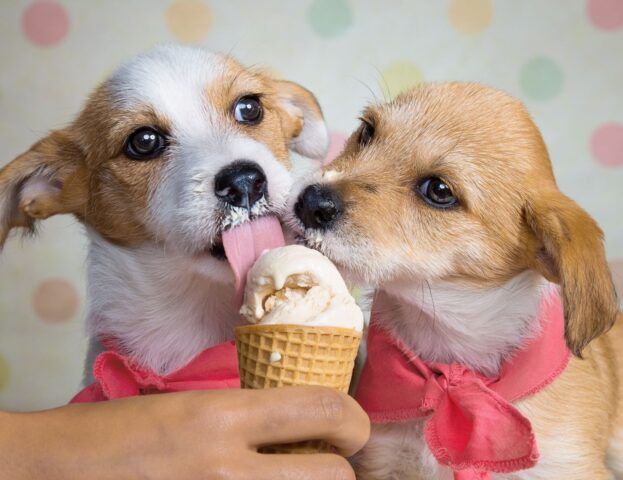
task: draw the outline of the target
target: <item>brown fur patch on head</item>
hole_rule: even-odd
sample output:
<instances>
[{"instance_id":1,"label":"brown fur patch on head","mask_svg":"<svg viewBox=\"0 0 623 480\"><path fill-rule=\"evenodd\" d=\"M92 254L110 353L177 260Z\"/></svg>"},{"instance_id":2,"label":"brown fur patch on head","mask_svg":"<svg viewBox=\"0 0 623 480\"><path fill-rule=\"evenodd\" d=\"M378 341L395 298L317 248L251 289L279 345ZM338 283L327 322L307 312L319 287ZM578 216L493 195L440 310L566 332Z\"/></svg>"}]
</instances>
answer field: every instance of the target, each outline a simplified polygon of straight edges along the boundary
<instances>
[{"instance_id":1,"label":"brown fur patch on head","mask_svg":"<svg viewBox=\"0 0 623 480\"><path fill-rule=\"evenodd\" d=\"M124 245L137 245L146 240L150 235L144 227L149 201L167 159L166 155L149 161L138 161L128 158L123 151L129 135L141 127L150 126L167 135L172 128L168 119L158 114L149 106L130 111L115 108L106 83L94 92L84 110L70 127L77 142L85 153L85 162L88 174L85 180L85 187L88 192L86 206L78 218L93 228L106 239L114 243Z\"/></svg>"},{"instance_id":2,"label":"brown fur patch on head","mask_svg":"<svg viewBox=\"0 0 623 480\"><path fill-rule=\"evenodd\" d=\"M224 60L227 68L222 75L222 80L210 86L206 92L207 99L223 116L221 120L227 122L233 128L266 145L280 162L289 168L288 148L312 158L323 158L329 145L321 108L313 94L303 87L293 82L273 78L260 70L251 70L245 68L229 56ZM236 101L245 96L258 96L264 112L262 121L257 125L248 126L236 123L231 115Z\"/></svg>"}]
</instances>

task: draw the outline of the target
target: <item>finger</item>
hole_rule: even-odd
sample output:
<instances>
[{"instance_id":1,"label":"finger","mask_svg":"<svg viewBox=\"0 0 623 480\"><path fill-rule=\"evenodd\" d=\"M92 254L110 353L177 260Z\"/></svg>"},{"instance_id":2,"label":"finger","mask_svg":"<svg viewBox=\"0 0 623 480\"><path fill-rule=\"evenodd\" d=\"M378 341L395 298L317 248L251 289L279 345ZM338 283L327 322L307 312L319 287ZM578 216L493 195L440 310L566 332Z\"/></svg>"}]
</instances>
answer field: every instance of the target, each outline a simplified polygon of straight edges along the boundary
<instances>
[{"instance_id":1,"label":"finger","mask_svg":"<svg viewBox=\"0 0 623 480\"><path fill-rule=\"evenodd\" d=\"M339 455L331 454L258 454L253 460L253 480L355 480L355 473L347 460Z\"/></svg>"},{"instance_id":2,"label":"finger","mask_svg":"<svg viewBox=\"0 0 623 480\"><path fill-rule=\"evenodd\" d=\"M339 453L348 457L363 447L369 438L370 424L368 416L352 398L345 394L329 388L321 387L286 387L252 391L254 406L248 419L250 425L246 425L247 437L251 447L319 439L324 440L336 447Z\"/></svg>"}]
</instances>

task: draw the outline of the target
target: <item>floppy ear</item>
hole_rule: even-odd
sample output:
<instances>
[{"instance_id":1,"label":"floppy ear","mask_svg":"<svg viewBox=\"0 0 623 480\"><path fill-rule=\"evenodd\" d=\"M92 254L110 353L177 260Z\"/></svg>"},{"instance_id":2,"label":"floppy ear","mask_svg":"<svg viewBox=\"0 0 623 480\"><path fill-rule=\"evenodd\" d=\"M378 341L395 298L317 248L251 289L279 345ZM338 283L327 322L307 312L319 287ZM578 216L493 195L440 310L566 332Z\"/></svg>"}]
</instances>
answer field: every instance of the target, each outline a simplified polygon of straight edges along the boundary
<instances>
[{"instance_id":1,"label":"floppy ear","mask_svg":"<svg viewBox=\"0 0 623 480\"><path fill-rule=\"evenodd\" d=\"M563 299L565 322L565 337L567 345L576 356L580 356L583 349L590 341L608 330L614 323L618 310L618 303L611 275L606 259L603 243L603 233L593 219L573 201L558 191L541 193L537 199L528 203L525 208L526 220L540 242L540 249L537 253L534 267L548 279L560 284Z\"/></svg>"},{"instance_id":2,"label":"floppy ear","mask_svg":"<svg viewBox=\"0 0 623 480\"><path fill-rule=\"evenodd\" d=\"M56 214L65 213L73 213L81 217L86 203L86 170L84 166L82 153L63 131L56 131L41 140L0 170L0 249L12 228L22 227L32 231L36 220L44 219Z\"/></svg>"},{"instance_id":3,"label":"floppy ear","mask_svg":"<svg viewBox=\"0 0 623 480\"><path fill-rule=\"evenodd\" d=\"M277 101L283 112L282 119L282 124L290 140L289 145L290 149L307 157L318 159L322 159L326 156L329 144L329 136L321 109L314 95L306 89L296 83L280 80L274 80L277 93Z\"/></svg>"}]
</instances>

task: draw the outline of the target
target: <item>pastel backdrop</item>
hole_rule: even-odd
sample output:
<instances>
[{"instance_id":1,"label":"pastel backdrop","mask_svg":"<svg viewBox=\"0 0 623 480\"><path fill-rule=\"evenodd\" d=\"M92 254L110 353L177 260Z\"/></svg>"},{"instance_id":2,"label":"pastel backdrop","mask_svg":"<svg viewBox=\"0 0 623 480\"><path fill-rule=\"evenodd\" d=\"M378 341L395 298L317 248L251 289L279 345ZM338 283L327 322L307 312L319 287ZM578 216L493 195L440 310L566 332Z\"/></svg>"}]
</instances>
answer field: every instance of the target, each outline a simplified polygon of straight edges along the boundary
<instances>
[{"instance_id":1,"label":"pastel backdrop","mask_svg":"<svg viewBox=\"0 0 623 480\"><path fill-rule=\"evenodd\" d=\"M462 80L480 81L508 91L524 100L541 128L550 149L560 187L597 218L606 233L607 251L620 290L623 285L623 0L443 0L301 0L297 1L191 0L110 0L103 2L76 0L0 1L0 167L51 129L64 126L78 112L87 94L123 60L158 43L174 41L199 44L215 50L230 52L248 65L263 64L278 75L304 84L318 96L332 133L331 158L357 123L356 117L366 102L395 96L400 90L423 81ZM80 384L84 352L85 274L86 243L80 226L70 218L54 218L45 223L37 240L11 238L0 258L0 408L26 410L64 404ZM296 159L298 173L314 166L309 161Z\"/></svg>"}]
</instances>

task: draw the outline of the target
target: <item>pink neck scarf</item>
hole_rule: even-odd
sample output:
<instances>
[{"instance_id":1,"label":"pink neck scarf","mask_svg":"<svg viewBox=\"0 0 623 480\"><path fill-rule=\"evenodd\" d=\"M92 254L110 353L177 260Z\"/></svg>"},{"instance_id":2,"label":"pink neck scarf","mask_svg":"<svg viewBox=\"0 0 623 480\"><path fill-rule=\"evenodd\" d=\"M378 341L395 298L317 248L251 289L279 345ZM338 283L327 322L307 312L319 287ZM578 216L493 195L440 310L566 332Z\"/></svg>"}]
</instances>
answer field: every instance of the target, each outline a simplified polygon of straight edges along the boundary
<instances>
[{"instance_id":1,"label":"pink neck scarf","mask_svg":"<svg viewBox=\"0 0 623 480\"><path fill-rule=\"evenodd\" d=\"M185 366L168 375L162 376L141 367L131 359L111 349L100 354L96 359L93 370L96 381L77 394L69 403L81 403L102 401L154 393L177 392L181 391L223 389L240 387L240 383L236 350L234 342L230 341L207 349L199 354Z\"/></svg>"},{"instance_id":2,"label":"pink neck scarf","mask_svg":"<svg viewBox=\"0 0 623 480\"><path fill-rule=\"evenodd\" d=\"M382 328L383 321L378 312L373 312L367 340L368 354L355 397L367 412L374 423L390 423L413 420L427 417L424 432L427 445L439 463L453 469L455 480L491 479L491 472L505 473L533 467L539 458L531 423L511 403L542 390L561 374L569 362L570 353L564 342L564 327L563 310L559 296L555 294L543 301L539 314L541 330L538 336L528 342L502 365L499 376L492 378L485 377L458 363L446 364L425 362L419 358L405 345Z\"/></svg>"}]
</instances>

